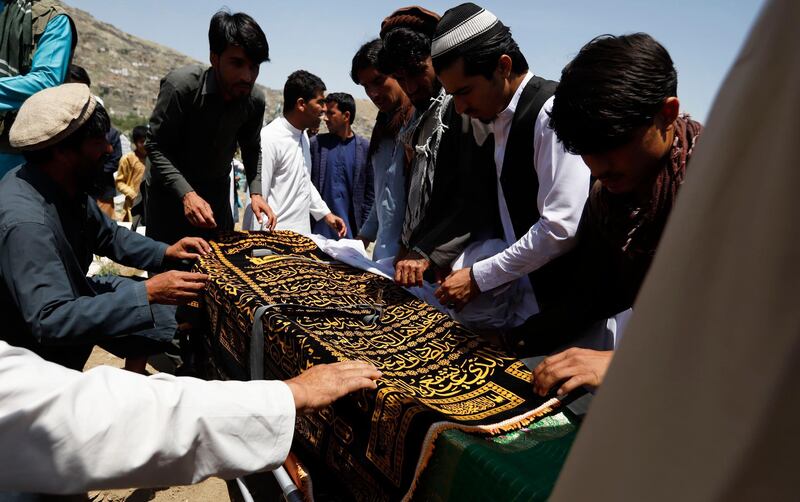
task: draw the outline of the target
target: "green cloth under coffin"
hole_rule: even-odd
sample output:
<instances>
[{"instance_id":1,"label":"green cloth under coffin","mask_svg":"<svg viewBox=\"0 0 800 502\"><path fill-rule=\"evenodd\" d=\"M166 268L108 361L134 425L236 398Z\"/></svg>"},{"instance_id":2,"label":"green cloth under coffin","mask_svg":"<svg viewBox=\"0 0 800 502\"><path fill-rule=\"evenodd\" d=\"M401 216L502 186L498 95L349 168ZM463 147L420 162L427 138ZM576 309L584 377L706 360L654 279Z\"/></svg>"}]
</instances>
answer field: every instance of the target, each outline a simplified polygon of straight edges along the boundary
<instances>
[{"instance_id":1,"label":"green cloth under coffin","mask_svg":"<svg viewBox=\"0 0 800 502\"><path fill-rule=\"evenodd\" d=\"M290 232L224 233L212 246L212 253L201 259L197 269L211 276L205 300L212 332L209 341L213 366L221 377L247 379L250 337L255 309L263 305L276 305L264 314L264 370L267 377L286 379L313 365L351 359L369 360L383 373L377 391L360 392L343 399L318 414L298 418L295 441L318 457L360 500L396 500L408 494L429 461L435 441L442 432L454 429L480 435L499 435L525 426L560 406L557 399L542 399L532 393L529 370L519 361L487 343L439 311L409 294L389 280L328 259L311 240ZM268 249L276 254L253 258L253 249ZM377 323L367 318L380 311Z\"/></svg>"},{"instance_id":2,"label":"green cloth under coffin","mask_svg":"<svg viewBox=\"0 0 800 502\"><path fill-rule=\"evenodd\" d=\"M458 430L450 430L441 434L436 441L434 452L425 471L421 474L414 496L414 501L439 502L497 501L542 501L547 499L553 488L578 430L579 420L567 409L560 413L545 417L520 430L490 437L471 435Z\"/></svg>"}]
</instances>

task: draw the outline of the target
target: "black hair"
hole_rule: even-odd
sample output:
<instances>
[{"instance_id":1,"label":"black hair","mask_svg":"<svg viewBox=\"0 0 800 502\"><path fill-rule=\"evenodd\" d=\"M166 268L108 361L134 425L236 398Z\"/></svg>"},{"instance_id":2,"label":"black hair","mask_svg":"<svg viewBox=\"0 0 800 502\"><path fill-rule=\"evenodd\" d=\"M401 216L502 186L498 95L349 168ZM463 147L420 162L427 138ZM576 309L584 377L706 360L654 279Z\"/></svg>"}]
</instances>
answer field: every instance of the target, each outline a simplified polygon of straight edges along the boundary
<instances>
[{"instance_id":1,"label":"black hair","mask_svg":"<svg viewBox=\"0 0 800 502\"><path fill-rule=\"evenodd\" d=\"M561 79L556 91L550 118L551 126L567 151L576 154L592 154L603 153L628 143L640 127L652 124L667 98L677 96L677 74L672 60L666 49L645 32L619 36L605 35L597 37L584 46L573 60L563 69Z\"/></svg>"},{"instance_id":2,"label":"black hair","mask_svg":"<svg viewBox=\"0 0 800 502\"><path fill-rule=\"evenodd\" d=\"M325 103L335 103L340 112L344 113L350 111L349 122L351 126L354 121L356 113L356 105L353 96L347 93L337 92L328 94L325 99Z\"/></svg>"},{"instance_id":3,"label":"black hair","mask_svg":"<svg viewBox=\"0 0 800 502\"><path fill-rule=\"evenodd\" d=\"M232 14L226 9L221 9L211 19L208 35L210 50L213 54L221 55L229 45L241 47L252 61L258 64L269 61L269 46L265 35L263 31L253 18L242 12Z\"/></svg>"},{"instance_id":4,"label":"black hair","mask_svg":"<svg viewBox=\"0 0 800 502\"><path fill-rule=\"evenodd\" d=\"M68 75L67 79L66 79L68 83L82 83L90 87L91 87L91 80L89 76L87 71L82 67L78 65L74 64L70 64L68 68Z\"/></svg>"},{"instance_id":5,"label":"black hair","mask_svg":"<svg viewBox=\"0 0 800 502\"><path fill-rule=\"evenodd\" d=\"M289 75L283 89L284 105L284 113L287 113L293 109L298 99L311 100L320 92L324 92L326 88L324 83L319 77L304 70L298 70Z\"/></svg>"},{"instance_id":6,"label":"black hair","mask_svg":"<svg viewBox=\"0 0 800 502\"><path fill-rule=\"evenodd\" d=\"M378 52L378 71L386 75L390 75L401 69L411 75L421 74L425 67L425 63L431 52L431 37L427 34L404 26L400 26L391 29L382 35L383 46Z\"/></svg>"},{"instance_id":7,"label":"black hair","mask_svg":"<svg viewBox=\"0 0 800 502\"><path fill-rule=\"evenodd\" d=\"M464 61L464 76L481 75L487 79L491 79L500 58L504 54L510 56L512 63L511 72L518 75L528 71L529 66L516 41L512 38L510 30L506 29L495 34L486 40L462 51L453 50L433 59L433 67L437 74L451 65L461 56Z\"/></svg>"},{"instance_id":8,"label":"black hair","mask_svg":"<svg viewBox=\"0 0 800 502\"><path fill-rule=\"evenodd\" d=\"M138 125L133 128L131 135L131 139L134 144L138 141L145 140L148 132L148 126L144 125Z\"/></svg>"},{"instance_id":9,"label":"black hair","mask_svg":"<svg viewBox=\"0 0 800 502\"><path fill-rule=\"evenodd\" d=\"M373 68L378 69L378 63L379 53L383 46L383 42L379 37L362 45L355 54L352 60L350 75L353 82L357 85L362 85L358 78L358 73L364 69Z\"/></svg>"},{"instance_id":10,"label":"black hair","mask_svg":"<svg viewBox=\"0 0 800 502\"><path fill-rule=\"evenodd\" d=\"M95 109L85 123L65 138L56 144L40 150L24 152L24 156L27 162L38 164L49 161L52 157L53 150L56 148L78 150L85 139L92 138L105 137L111 127L111 122L108 114L104 108L100 103L96 103Z\"/></svg>"}]
</instances>

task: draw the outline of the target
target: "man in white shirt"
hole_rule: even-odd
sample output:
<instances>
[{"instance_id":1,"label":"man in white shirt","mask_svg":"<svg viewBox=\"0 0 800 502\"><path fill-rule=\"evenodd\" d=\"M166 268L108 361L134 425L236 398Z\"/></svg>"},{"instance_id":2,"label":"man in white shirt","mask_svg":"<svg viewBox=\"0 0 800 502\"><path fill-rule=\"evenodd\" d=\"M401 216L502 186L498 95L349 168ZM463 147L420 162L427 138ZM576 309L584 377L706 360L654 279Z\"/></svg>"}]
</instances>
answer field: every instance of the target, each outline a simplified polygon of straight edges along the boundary
<instances>
[{"instance_id":1,"label":"man in white shirt","mask_svg":"<svg viewBox=\"0 0 800 502\"><path fill-rule=\"evenodd\" d=\"M305 413L325 407L342 396L361 389L375 389L380 373L370 364L356 360L316 366L287 381L216 382L159 374L148 377L104 366L83 373L43 360L32 352L0 342L0 452L0 492L9 491L69 494L95 489L172 486L195 483L214 475L230 479L249 473L274 469L283 463L291 446L296 413Z\"/></svg>"},{"instance_id":2,"label":"man in white shirt","mask_svg":"<svg viewBox=\"0 0 800 502\"><path fill-rule=\"evenodd\" d=\"M320 78L303 70L297 70L289 76L284 87L284 116L275 119L261 130L262 162L262 192L267 198L268 204L276 214L277 224L272 223L269 229L290 230L306 235L311 233L311 216L316 220L323 220L342 238L347 230L343 219L332 213L312 183L309 175L311 163L309 138L304 130L318 127L325 110L324 84ZM247 210L243 228L253 230L265 229L261 222L256 221Z\"/></svg>"},{"instance_id":3,"label":"man in white shirt","mask_svg":"<svg viewBox=\"0 0 800 502\"><path fill-rule=\"evenodd\" d=\"M534 76L507 27L488 11L472 3L465 3L447 11L438 24L432 45L433 66L446 91L453 95L457 112L471 116L478 143L482 143L491 132L494 137L494 157L497 176L497 193L502 232L507 248L501 252L450 274L436 293L441 303L460 309L479 294L521 279L525 288L532 286L537 304L532 313L539 311L558 287L558 273L554 273L552 261L572 248L589 187L590 173L580 157L567 153L550 128L548 116L556 83Z\"/></svg>"}]
</instances>

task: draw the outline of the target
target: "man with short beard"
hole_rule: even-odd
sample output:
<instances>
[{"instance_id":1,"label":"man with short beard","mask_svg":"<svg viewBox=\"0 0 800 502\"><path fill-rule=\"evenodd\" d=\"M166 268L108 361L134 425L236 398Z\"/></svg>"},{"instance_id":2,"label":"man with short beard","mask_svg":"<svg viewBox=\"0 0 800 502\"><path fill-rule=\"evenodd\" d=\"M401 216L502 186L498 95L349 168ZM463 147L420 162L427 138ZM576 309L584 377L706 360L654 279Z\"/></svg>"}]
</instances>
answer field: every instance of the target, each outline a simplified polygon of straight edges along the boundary
<instances>
[{"instance_id":1,"label":"man with short beard","mask_svg":"<svg viewBox=\"0 0 800 502\"><path fill-rule=\"evenodd\" d=\"M401 248L396 260L395 281L402 286L422 286L424 279L431 282L447 276L452 264L481 232L492 233L496 224L496 196L484 187L494 182L491 168L491 149L478 147L473 139L469 120L457 113L451 96L446 93L436 77L431 60L431 41L440 16L419 7L408 7L397 10L384 20L381 27L382 48L378 57L378 68L381 73L391 75L399 84L416 108L416 123L405 139L412 153L410 164L406 213L401 234Z\"/></svg>"},{"instance_id":2,"label":"man with short beard","mask_svg":"<svg viewBox=\"0 0 800 502\"><path fill-rule=\"evenodd\" d=\"M207 275L175 271L163 272L143 282L119 276L85 277L94 255L106 256L124 265L157 273L178 260L195 259L211 249L201 238L187 237L170 246L139 235L117 225L103 214L87 192L111 149L106 137L111 123L107 114L84 84L66 84L36 93L24 103L9 134L11 145L25 154L26 163L8 173L0 182L0 314L5 324L1 336L12 345L28 348L48 360L76 369L82 369L95 343L126 359L126 368L143 373L147 355L162 352L175 333L174 310L167 306L182 304L197 299L205 288Z\"/></svg>"},{"instance_id":3,"label":"man with short beard","mask_svg":"<svg viewBox=\"0 0 800 502\"><path fill-rule=\"evenodd\" d=\"M522 311L509 327L516 328L533 315L553 308L564 296L564 284L568 282L571 265L568 253L575 245L577 229L589 187L589 171L578 156L566 152L549 126L549 116L556 83L534 75L509 28L491 12L473 3L464 3L447 11L438 25L432 44L432 60L439 79L448 93L452 94L457 111L471 117L476 133L483 127L492 133L494 152L492 170L496 173L494 183L503 233L496 249L486 249L485 257L454 272L444 280L436 294L442 304L455 304L458 309L478 298L496 294L502 288L517 287L531 296L530 306ZM531 342L544 343L544 336L522 328L521 340L514 340L517 350L530 350ZM475 141L483 141L477 133Z\"/></svg>"},{"instance_id":4,"label":"man with short beard","mask_svg":"<svg viewBox=\"0 0 800 502\"><path fill-rule=\"evenodd\" d=\"M374 241L373 260L394 258L398 252L400 244L400 235L406 208L406 150L401 138L409 123L414 111L412 104L395 79L378 71L378 55L383 43L378 38L363 45L354 56L350 74L354 83L363 86L369 98L379 109L369 144L368 157L374 173L374 202L366 221L362 226L358 236L366 245Z\"/></svg>"},{"instance_id":5,"label":"man with short beard","mask_svg":"<svg viewBox=\"0 0 800 502\"><path fill-rule=\"evenodd\" d=\"M251 196L251 208L258 220L265 214L275 226L275 216L261 195L261 152L259 135L265 107L265 97L254 86L261 63L269 60L269 49L265 35L256 22L247 14L219 11L212 18L209 30L210 57L211 67L195 64L173 70L162 80L158 98L150 120L150 129L146 145L150 166L146 180L148 196L146 214L154 216L147 221L147 235L170 244L188 235L210 237L218 230L232 230L234 225L229 196L231 163L236 147L240 147Z\"/></svg>"},{"instance_id":6,"label":"man with short beard","mask_svg":"<svg viewBox=\"0 0 800 502\"><path fill-rule=\"evenodd\" d=\"M551 125L566 150L582 157L596 179L589 196L579 230L578 257L582 267L566 317L574 324L587 324L632 308L649 269L682 184L703 126L681 112L677 93L677 73L668 51L648 34L636 33L621 36L600 36L586 44L562 72L562 78L556 90L551 115ZM594 388L601 384L614 352L572 348L545 359L534 371L534 390L543 396L555 388L562 395L584 384Z\"/></svg>"},{"instance_id":7,"label":"man with short beard","mask_svg":"<svg viewBox=\"0 0 800 502\"><path fill-rule=\"evenodd\" d=\"M332 235L340 238L346 236L347 228L344 220L331 211L313 184L309 175L311 168L310 142L306 130L310 128L319 127L320 120L326 109L324 92L325 84L319 77L304 70L298 70L289 75L283 89L283 116L276 118L261 130L263 166L260 190L266 196L270 206L274 208L278 221L277 229L294 231L306 235L311 234L311 218L328 226L332 231ZM265 223L253 218L253 213L246 211L242 228L254 230L271 228Z\"/></svg>"},{"instance_id":8,"label":"man with short beard","mask_svg":"<svg viewBox=\"0 0 800 502\"><path fill-rule=\"evenodd\" d=\"M356 115L356 102L350 94L338 92L328 94L325 99L326 109L324 119L329 133L317 135L310 139L311 167L311 179L323 199L332 211L345 221L347 228L346 238L352 239L357 235L373 204L373 176L372 169L368 162L368 140L353 131L352 125ZM312 232L333 239L339 236L322 220L313 224Z\"/></svg>"}]
</instances>

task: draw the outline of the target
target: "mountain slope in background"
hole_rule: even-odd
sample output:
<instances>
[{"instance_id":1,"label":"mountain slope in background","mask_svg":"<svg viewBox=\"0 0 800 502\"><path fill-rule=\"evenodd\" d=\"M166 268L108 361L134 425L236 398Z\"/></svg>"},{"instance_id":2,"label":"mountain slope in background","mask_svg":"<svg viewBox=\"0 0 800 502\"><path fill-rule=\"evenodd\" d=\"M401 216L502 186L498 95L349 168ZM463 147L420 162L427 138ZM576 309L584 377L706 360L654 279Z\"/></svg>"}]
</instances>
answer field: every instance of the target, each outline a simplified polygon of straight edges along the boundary
<instances>
[{"instance_id":1,"label":"mountain slope in background","mask_svg":"<svg viewBox=\"0 0 800 502\"><path fill-rule=\"evenodd\" d=\"M146 123L155 103L161 79L172 69L198 61L167 47L128 34L107 23L98 20L85 11L61 3L76 23L78 34L78 44L74 59L75 63L85 68L91 77L93 91L103 99L115 125L124 132L128 132L136 125ZM369 137L377 110L369 100L356 99L357 117L353 127L356 133ZM266 123L282 113L282 91L258 86L266 95L267 107L264 118Z\"/></svg>"}]
</instances>

